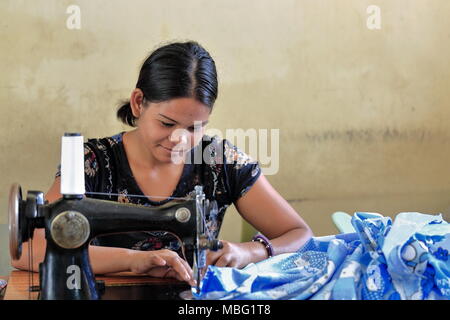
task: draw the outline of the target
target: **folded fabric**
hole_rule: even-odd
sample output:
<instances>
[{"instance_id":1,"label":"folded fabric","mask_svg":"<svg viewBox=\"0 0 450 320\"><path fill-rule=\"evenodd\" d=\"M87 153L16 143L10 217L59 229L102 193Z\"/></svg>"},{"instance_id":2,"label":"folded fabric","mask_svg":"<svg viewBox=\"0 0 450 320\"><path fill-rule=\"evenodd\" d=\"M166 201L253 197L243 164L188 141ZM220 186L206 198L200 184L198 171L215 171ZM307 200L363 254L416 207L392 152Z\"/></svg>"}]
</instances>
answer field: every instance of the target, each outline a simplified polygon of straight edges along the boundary
<instances>
[{"instance_id":1,"label":"folded fabric","mask_svg":"<svg viewBox=\"0 0 450 320\"><path fill-rule=\"evenodd\" d=\"M394 221L377 213L357 212L352 216L352 224L357 233L341 234L323 237L314 237L296 253L282 254L248 266L242 269L209 266L202 281L200 293L193 292L195 299L290 299L349 300L354 299L363 300L432 299L450 299L450 262L448 258L450 247L450 225L439 216L416 213L399 213Z\"/></svg>"}]
</instances>

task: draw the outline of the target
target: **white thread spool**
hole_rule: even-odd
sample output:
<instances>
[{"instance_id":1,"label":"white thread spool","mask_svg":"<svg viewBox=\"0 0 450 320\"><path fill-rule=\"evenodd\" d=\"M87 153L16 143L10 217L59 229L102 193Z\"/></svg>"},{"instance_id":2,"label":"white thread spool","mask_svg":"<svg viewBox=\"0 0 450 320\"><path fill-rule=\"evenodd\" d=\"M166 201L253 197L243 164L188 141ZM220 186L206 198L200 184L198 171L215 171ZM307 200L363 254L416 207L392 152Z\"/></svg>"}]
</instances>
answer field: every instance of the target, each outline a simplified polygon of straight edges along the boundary
<instances>
[{"instance_id":1,"label":"white thread spool","mask_svg":"<svg viewBox=\"0 0 450 320\"><path fill-rule=\"evenodd\" d=\"M78 133L65 133L62 138L61 159L61 187L60 191L63 196L78 196L86 194L85 193L84 164L84 145L83 136Z\"/></svg>"}]
</instances>

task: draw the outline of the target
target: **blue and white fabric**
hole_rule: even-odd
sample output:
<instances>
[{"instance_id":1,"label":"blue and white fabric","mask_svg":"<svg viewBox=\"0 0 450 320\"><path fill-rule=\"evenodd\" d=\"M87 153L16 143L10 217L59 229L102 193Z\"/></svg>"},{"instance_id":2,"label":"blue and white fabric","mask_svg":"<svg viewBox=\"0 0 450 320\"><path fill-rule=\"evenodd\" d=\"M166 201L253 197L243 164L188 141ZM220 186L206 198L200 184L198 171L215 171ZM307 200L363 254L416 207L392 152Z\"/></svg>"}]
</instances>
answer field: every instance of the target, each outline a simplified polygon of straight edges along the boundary
<instances>
[{"instance_id":1,"label":"blue and white fabric","mask_svg":"<svg viewBox=\"0 0 450 320\"><path fill-rule=\"evenodd\" d=\"M299 252L278 255L258 263L248 265L243 269L209 266L202 281L200 293L193 292L195 299L262 299L367 300L436 300L450 299L450 262L448 253L450 249L450 224L443 220L441 215L433 215L411 212L399 213L394 221L377 213L357 212L352 216L352 224L357 232L323 237L313 237Z\"/></svg>"}]
</instances>

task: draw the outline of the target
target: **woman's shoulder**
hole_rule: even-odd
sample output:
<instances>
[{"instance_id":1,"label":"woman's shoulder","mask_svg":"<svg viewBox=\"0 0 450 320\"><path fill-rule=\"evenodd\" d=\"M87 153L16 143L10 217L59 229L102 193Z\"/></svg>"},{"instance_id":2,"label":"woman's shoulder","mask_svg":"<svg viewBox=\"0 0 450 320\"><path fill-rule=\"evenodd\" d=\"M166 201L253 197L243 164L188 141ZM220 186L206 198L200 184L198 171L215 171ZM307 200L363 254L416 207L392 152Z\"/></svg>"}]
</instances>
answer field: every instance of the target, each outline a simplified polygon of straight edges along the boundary
<instances>
[{"instance_id":1,"label":"woman's shoulder","mask_svg":"<svg viewBox=\"0 0 450 320\"><path fill-rule=\"evenodd\" d=\"M85 142L85 149L87 148L89 149L96 148L103 151L104 150L109 147L113 147L118 145L122 143L123 141L123 136L124 132L120 132L112 136L109 136L101 138L88 138L87 142Z\"/></svg>"},{"instance_id":2,"label":"woman's shoulder","mask_svg":"<svg viewBox=\"0 0 450 320\"><path fill-rule=\"evenodd\" d=\"M121 147L123 132L110 136L99 138L89 138L84 144L85 173L87 178L86 183L91 185L87 189L91 191L99 191L112 193L116 182L116 172L122 170L120 158L121 159L122 154Z\"/></svg>"},{"instance_id":3,"label":"woman's shoulder","mask_svg":"<svg viewBox=\"0 0 450 320\"><path fill-rule=\"evenodd\" d=\"M229 195L230 203L234 202L247 192L259 177L261 173L261 170L258 162L228 139L224 139L217 136L212 137L208 136L204 136L203 141L206 141L207 145L205 151L209 150L209 152L204 152L203 155L212 158L206 159L207 167L209 167L215 172L220 172L219 181L221 176L223 180L223 185ZM209 159L213 159L212 163Z\"/></svg>"},{"instance_id":4,"label":"woman's shoulder","mask_svg":"<svg viewBox=\"0 0 450 320\"><path fill-rule=\"evenodd\" d=\"M100 161L99 165L106 165L108 168L112 158L113 160L121 155L121 150L120 146L122 143L123 132L110 136L99 138L89 138L84 144L84 153L85 157L86 165L89 163L93 164Z\"/></svg>"}]
</instances>

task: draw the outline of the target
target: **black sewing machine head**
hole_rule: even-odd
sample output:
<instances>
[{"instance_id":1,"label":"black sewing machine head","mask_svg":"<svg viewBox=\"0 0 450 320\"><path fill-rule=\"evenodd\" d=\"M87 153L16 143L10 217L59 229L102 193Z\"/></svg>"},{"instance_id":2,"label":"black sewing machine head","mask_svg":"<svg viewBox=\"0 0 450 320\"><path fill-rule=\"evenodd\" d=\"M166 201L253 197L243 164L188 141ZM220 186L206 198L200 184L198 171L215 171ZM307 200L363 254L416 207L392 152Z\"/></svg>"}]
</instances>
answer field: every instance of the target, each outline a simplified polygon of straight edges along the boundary
<instances>
[{"instance_id":1,"label":"black sewing machine head","mask_svg":"<svg viewBox=\"0 0 450 320\"><path fill-rule=\"evenodd\" d=\"M100 294L89 262L88 247L91 240L100 235L138 231L164 231L171 232L180 239L184 248L185 258L193 269L197 284L200 285L202 269L205 265L206 249L217 250L221 245L220 241L210 238L205 225L205 217L210 210L217 210L215 205L206 200L201 186L197 186L191 197L185 200L174 200L161 207L151 207L87 198L82 194L63 194L62 198L52 203L45 203L43 193L38 191L29 191L24 201L20 185L15 183L11 188L9 203L10 253L13 260L21 258L22 243L31 240L35 228L44 228L47 244L44 262L39 266L40 290L39 299L100 299Z\"/></svg>"}]
</instances>

